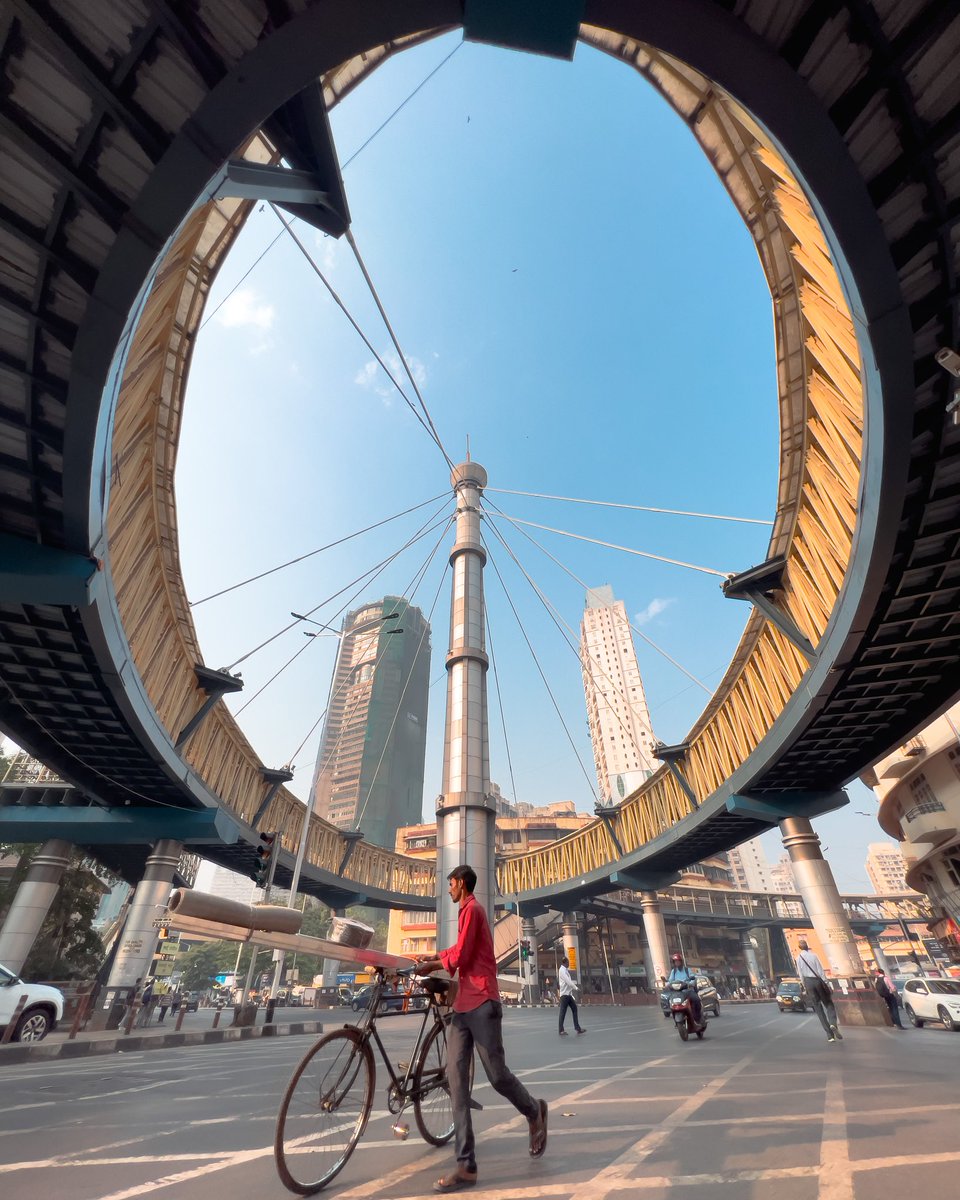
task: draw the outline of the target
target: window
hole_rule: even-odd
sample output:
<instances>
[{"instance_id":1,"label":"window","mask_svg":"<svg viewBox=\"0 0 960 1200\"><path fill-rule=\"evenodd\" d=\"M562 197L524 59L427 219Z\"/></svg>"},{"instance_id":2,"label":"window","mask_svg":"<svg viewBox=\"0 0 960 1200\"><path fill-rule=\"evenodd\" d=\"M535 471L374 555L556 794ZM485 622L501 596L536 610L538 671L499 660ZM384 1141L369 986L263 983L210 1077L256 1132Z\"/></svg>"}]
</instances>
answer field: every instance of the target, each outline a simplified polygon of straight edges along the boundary
<instances>
[{"instance_id":1,"label":"window","mask_svg":"<svg viewBox=\"0 0 960 1200\"><path fill-rule=\"evenodd\" d=\"M908 783L913 804L904 811L903 818L906 822L911 822L919 816L924 814L945 811L943 804L937 799L924 774L920 773Z\"/></svg>"}]
</instances>

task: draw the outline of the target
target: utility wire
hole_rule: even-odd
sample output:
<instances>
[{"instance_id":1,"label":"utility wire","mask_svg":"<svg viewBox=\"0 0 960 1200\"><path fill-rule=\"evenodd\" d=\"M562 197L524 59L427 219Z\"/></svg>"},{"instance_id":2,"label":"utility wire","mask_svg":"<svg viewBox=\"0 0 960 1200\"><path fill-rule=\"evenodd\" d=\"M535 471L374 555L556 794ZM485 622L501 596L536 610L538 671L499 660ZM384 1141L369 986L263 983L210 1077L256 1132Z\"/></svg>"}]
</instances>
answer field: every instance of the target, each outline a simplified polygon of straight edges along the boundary
<instances>
[{"instance_id":1,"label":"utility wire","mask_svg":"<svg viewBox=\"0 0 960 1200\"><path fill-rule=\"evenodd\" d=\"M347 229L345 236L354 254L358 264L400 360L416 395L432 436L447 463L452 472L455 465L444 447L428 410L407 358L402 349L360 253L351 229Z\"/></svg>"},{"instance_id":2,"label":"utility wire","mask_svg":"<svg viewBox=\"0 0 960 1200\"><path fill-rule=\"evenodd\" d=\"M449 522L452 518L448 515L438 522L434 519L439 515L439 509L428 520L401 548L356 577L346 585L307 611L304 615L308 617L340 596L354 585L364 581L369 582L368 577L373 577L407 548L441 524ZM298 624L303 617L299 617L288 623L276 633L259 644L223 669L230 671Z\"/></svg>"},{"instance_id":3,"label":"utility wire","mask_svg":"<svg viewBox=\"0 0 960 1200\"><path fill-rule=\"evenodd\" d=\"M557 701L521 620L495 560L490 554L489 561L500 583L508 603L513 613L525 642L530 652L545 688L550 698L556 713L582 773L593 796L595 803L599 803L595 787L581 760L579 753L567 726Z\"/></svg>"},{"instance_id":4,"label":"utility wire","mask_svg":"<svg viewBox=\"0 0 960 1200\"><path fill-rule=\"evenodd\" d=\"M189 606L193 608L233 591L288 567L299 563L322 552L343 544L365 533L380 527L447 496L444 492L396 514L295 558L207 596L195 602L191 602Z\"/></svg>"},{"instance_id":5,"label":"utility wire","mask_svg":"<svg viewBox=\"0 0 960 1200\"><path fill-rule=\"evenodd\" d=\"M692 517L738 523L754 524L772 526L774 521L768 520L697 512L657 507L627 504L507 489L486 487L483 492L492 492L503 494L564 501L573 503L663 514Z\"/></svg>"},{"instance_id":6,"label":"utility wire","mask_svg":"<svg viewBox=\"0 0 960 1200\"><path fill-rule=\"evenodd\" d=\"M710 688L701 681L631 622L628 622L630 629L654 650L663 657L709 696L713 694ZM590 590L586 583L528 533L524 530L517 527L515 522L490 501L490 506L505 520L513 524L517 531L529 541L586 591Z\"/></svg>"},{"instance_id":7,"label":"utility wire","mask_svg":"<svg viewBox=\"0 0 960 1200\"><path fill-rule=\"evenodd\" d=\"M501 514L515 523L524 525L604 547L622 551L626 553L686 568L726 579L731 573L693 564L648 552L626 547L616 544L543 525Z\"/></svg>"}]
</instances>

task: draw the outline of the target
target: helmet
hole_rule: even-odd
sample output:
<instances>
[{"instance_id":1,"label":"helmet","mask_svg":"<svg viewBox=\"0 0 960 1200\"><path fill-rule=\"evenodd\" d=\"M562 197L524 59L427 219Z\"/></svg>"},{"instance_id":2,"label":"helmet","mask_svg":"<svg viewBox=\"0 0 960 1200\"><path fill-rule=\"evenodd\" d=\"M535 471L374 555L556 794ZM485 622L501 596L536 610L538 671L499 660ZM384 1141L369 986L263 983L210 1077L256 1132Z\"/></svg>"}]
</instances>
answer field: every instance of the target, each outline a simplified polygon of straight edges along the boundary
<instances>
[{"instance_id":1,"label":"helmet","mask_svg":"<svg viewBox=\"0 0 960 1200\"><path fill-rule=\"evenodd\" d=\"M671 962L678 966L683 965L683 957L680 953L676 953L671 956Z\"/></svg>"}]
</instances>

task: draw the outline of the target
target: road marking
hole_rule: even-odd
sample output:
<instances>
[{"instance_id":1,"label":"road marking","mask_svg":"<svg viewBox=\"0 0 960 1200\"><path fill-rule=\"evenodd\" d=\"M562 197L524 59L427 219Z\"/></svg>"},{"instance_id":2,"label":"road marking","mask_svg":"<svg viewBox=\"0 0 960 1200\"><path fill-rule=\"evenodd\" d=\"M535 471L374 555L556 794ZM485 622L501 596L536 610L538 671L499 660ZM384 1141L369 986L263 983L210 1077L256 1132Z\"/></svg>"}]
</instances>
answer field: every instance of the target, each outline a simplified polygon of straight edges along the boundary
<instances>
[{"instance_id":1,"label":"road marking","mask_svg":"<svg viewBox=\"0 0 960 1200\"><path fill-rule=\"evenodd\" d=\"M847 1116L839 1067L835 1066L828 1069L823 1118L823 1127L820 1154L820 1167L818 1200L854 1200L853 1174L851 1170L847 1125Z\"/></svg>"}]
</instances>

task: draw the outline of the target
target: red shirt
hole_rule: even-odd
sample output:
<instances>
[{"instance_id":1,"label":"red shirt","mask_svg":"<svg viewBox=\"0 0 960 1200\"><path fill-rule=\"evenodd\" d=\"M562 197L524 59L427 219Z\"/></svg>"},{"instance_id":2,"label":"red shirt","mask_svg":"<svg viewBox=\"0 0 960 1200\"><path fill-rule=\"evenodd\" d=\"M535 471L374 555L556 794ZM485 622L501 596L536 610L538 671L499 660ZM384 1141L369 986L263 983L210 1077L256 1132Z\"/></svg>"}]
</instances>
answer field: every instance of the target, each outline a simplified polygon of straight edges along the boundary
<instances>
[{"instance_id":1,"label":"red shirt","mask_svg":"<svg viewBox=\"0 0 960 1200\"><path fill-rule=\"evenodd\" d=\"M453 1006L455 1011L465 1012L473 1010L488 1000L500 1001L500 995L496 978L497 971L492 937L486 913L471 893L459 906L458 923L458 939L455 946L439 952L438 956L446 970L452 974L458 971L459 987Z\"/></svg>"}]
</instances>

